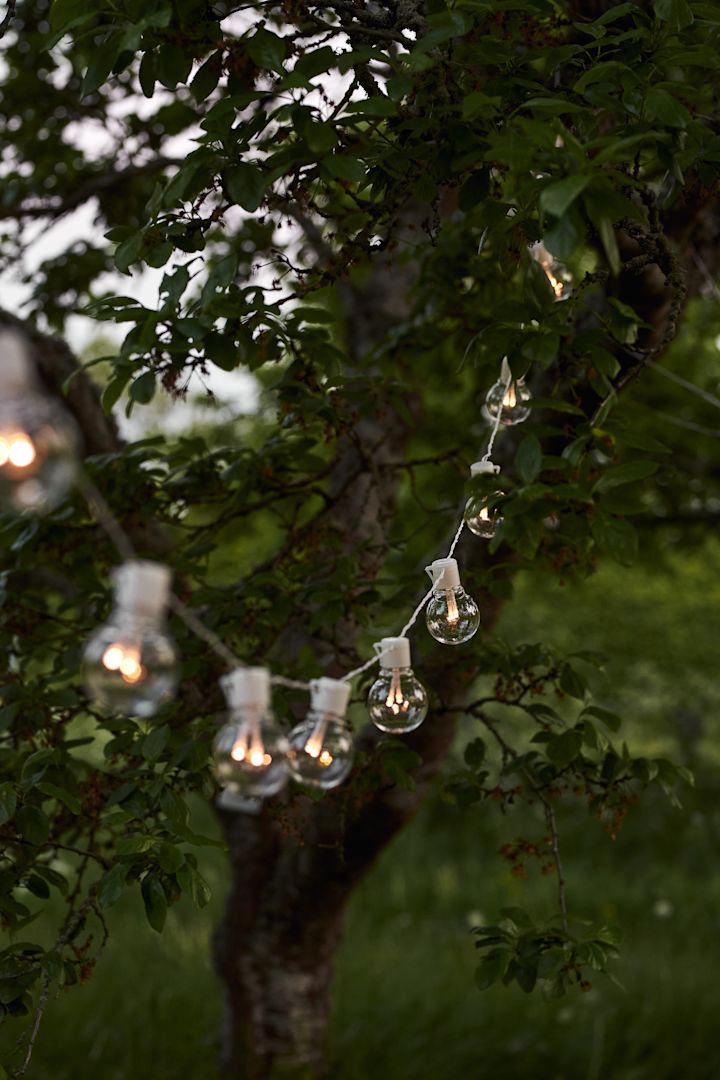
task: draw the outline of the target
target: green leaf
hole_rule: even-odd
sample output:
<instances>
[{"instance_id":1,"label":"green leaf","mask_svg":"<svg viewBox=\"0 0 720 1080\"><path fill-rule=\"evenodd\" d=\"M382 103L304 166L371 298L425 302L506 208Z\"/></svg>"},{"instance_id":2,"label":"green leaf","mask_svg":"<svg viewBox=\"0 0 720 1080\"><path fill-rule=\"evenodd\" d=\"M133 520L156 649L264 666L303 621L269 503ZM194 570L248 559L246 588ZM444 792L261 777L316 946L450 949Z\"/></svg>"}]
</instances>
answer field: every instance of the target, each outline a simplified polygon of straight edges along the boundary
<instances>
[{"instance_id":1,"label":"green leaf","mask_svg":"<svg viewBox=\"0 0 720 1080\"><path fill-rule=\"evenodd\" d=\"M141 885L141 891L145 907L146 916L150 925L156 932L161 933L164 927L167 913L167 900L163 886L159 878L152 873L148 873L144 878Z\"/></svg>"},{"instance_id":2,"label":"green leaf","mask_svg":"<svg viewBox=\"0 0 720 1080\"><path fill-rule=\"evenodd\" d=\"M464 759L466 763L471 769L476 770L483 764L486 753L486 745L483 739L478 737L471 741L466 747L464 753Z\"/></svg>"},{"instance_id":3,"label":"green leaf","mask_svg":"<svg viewBox=\"0 0 720 1080\"><path fill-rule=\"evenodd\" d=\"M166 724L155 728L142 740L141 751L144 757L149 761L154 761L161 755L167 744L170 733L170 727Z\"/></svg>"},{"instance_id":4,"label":"green leaf","mask_svg":"<svg viewBox=\"0 0 720 1080\"><path fill-rule=\"evenodd\" d=\"M24 839L33 844L40 845L44 844L48 839L50 828L49 820L40 808L32 804L25 804L17 813L15 820L18 828Z\"/></svg>"},{"instance_id":5,"label":"green leaf","mask_svg":"<svg viewBox=\"0 0 720 1080\"><path fill-rule=\"evenodd\" d=\"M572 729L554 736L548 741L546 750L549 760L560 769L566 768L581 752L583 739L581 731Z\"/></svg>"},{"instance_id":6,"label":"green leaf","mask_svg":"<svg viewBox=\"0 0 720 1080\"><path fill-rule=\"evenodd\" d=\"M262 69L283 73L283 64L286 54L286 44L283 38L272 33L262 26L253 36L244 39L246 50L251 59Z\"/></svg>"},{"instance_id":7,"label":"green leaf","mask_svg":"<svg viewBox=\"0 0 720 1080\"><path fill-rule=\"evenodd\" d=\"M93 93L106 81L112 70L117 58L117 50L111 46L112 39L107 39L95 50L95 54L86 71L80 91L81 97L85 97Z\"/></svg>"},{"instance_id":8,"label":"green leaf","mask_svg":"<svg viewBox=\"0 0 720 1080\"><path fill-rule=\"evenodd\" d=\"M139 69L139 80L142 91L145 97L149 98L153 97L156 78L156 66L155 53L152 51L146 51L143 55Z\"/></svg>"},{"instance_id":9,"label":"green leaf","mask_svg":"<svg viewBox=\"0 0 720 1080\"><path fill-rule=\"evenodd\" d=\"M572 255L585 236L585 228L581 217L576 207L571 207L570 211L562 215L551 228L546 230L543 239L544 246L560 259L566 258Z\"/></svg>"},{"instance_id":10,"label":"green leaf","mask_svg":"<svg viewBox=\"0 0 720 1080\"><path fill-rule=\"evenodd\" d=\"M147 404L153 399L156 388L156 377L154 371L146 371L132 382L129 393L131 400L140 404Z\"/></svg>"},{"instance_id":11,"label":"green leaf","mask_svg":"<svg viewBox=\"0 0 720 1080\"><path fill-rule=\"evenodd\" d=\"M89 7L86 0L53 0L50 13L51 25L54 31L60 31L68 27L77 20L90 18L93 12Z\"/></svg>"},{"instance_id":12,"label":"green leaf","mask_svg":"<svg viewBox=\"0 0 720 1080\"><path fill-rule=\"evenodd\" d=\"M8 782L0 784L0 825L4 825L14 817L17 806L17 798L12 784Z\"/></svg>"},{"instance_id":13,"label":"green leaf","mask_svg":"<svg viewBox=\"0 0 720 1080\"><path fill-rule=\"evenodd\" d=\"M183 892L190 896L195 907L199 910L205 907L211 898L211 892L207 883L194 866L187 862L176 873L176 879Z\"/></svg>"},{"instance_id":14,"label":"green leaf","mask_svg":"<svg viewBox=\"0 0 720 1080\"><path fill-rule=\"evenodd\" d=\"M190 84L190 89L196 101L202 102L216 89L222 70L222 51L213 52L199 69Z\"/></svg>"},{"instance_id":15,"label":"green leaf","mask_svg":"<svg viewBox=\"0 0 720 1080\"><path fill-rule=\"evenodd\" d=\"M560 688L567 694L580 700L584 700L587 688L585 681L581 675L569 664L562 665L559 682Z\"/></svg>"},{"instance_id":16,"label":"green leaf","mask_svg":"<svg viewBox=\"0 0 720 1080\"><path fill-rule=\"evenodd\" d=\"M671 128L686 128L691 119L690 114L685 106L672 94L660 87L650 87L645 99L645 112L648 120L657 120Z\"/></svg>"},{"instance_id":17,"label":"green leaf","mask_svg":"<svg viewBox=\"0 0 720 1080\"><path fill-rule=\"evenodd\" d=\"M37 785L38 790L61 803L69 809L74 815L80 815L82 811L82 805L79 799L73 794L65 789L51 783L43 782Z\"/></svg>"},{"instance_id":18,"label":"green leaf","mask_svg":"<svg viewBox=\"0 0 720 1080\"><path fill-rule=\"evenodd\" d=\"M524 439L517 451L516 464L521 477L525 484L531 484L540 472L542 461L542 452L539 440L535 435L528 435Z\"/></svg>"},{"instance_id":19,"label":"green leaf","mask_svg":"<svg viewBox=\"0 0 720 1080\"><path fill-rule=\"evenodd\" d=\"M622 722L621 718L615 713L611 711L595 705L586 707L583 711L582 715L589 715L600 720L612 731L616 732L620 729Z\"/></svg>"},{"instance_id":20,"label":"green leaf","mask_svg":"<svg viewBox=\"0 0 720 1080\"><path fill-rule=\"evenodd\" d=\"M179 83L185 83L192 68L192 57L183 49L173 44L165 43L160 48L156 58L155 69L158 80L168 89L174 90Z\"/></svg>"},{"instance_id":21,"label":"green leaf","mask_svg":"<svg viewBox=\"0 0 720 1080\"><path fill-rule=\"evenodd\" d=\"M610 467L597 482L593 490L597 492L603 492L622 485L643 480L654 474L659 467L659 463L645 459L627 462L617 466Z\"/></svg>"},{"instance_id":22,"label":"green leaf","mask_svg":"<svg viewBox=\"0 0 720 1080\"><path fill-rule=\"evenodd\" d=\"M584 204L589 218L598 232L609 265L613 275L619 274L621 267L620 255L613 225L613 220L606 207L606 202L601 193L590 193L584 199Z\"/></svg>"},{"instance_id":23,"label":"green leaf","mask_svg":"<svg viewBox=\"0 0 720 1080\"><path fill-rule=\"evenodd\" d=\"M692 25L694 18L692 11L686 0L655 0L653 6L655 14L658 20L670 22L675 29L680 30Z\"/></svg>"},{"instance_id":24,"label":"green leaf","mask_svg":"<svg viewBox=\"0 0 720 1080\"><path fill-rule=\"evenodd\" d=\"M504 951L497 950L485 956L475 973L475 982L478 989L484 990L502 979L507 970L510 955Z\"/></svg>"},{"instance_id":25,"label":"green leaf","mask_svg":"<svg viewBox=\"0 0 720 1080\"><path fill-rule=\"evenodd\" d=\"M577 175L568 177L561 181L545 186L540 195L540 207L544 211L561 218L589 183L591 178L587 175Z\"/></svg>"},{"instance_id":26,"label":"green leaf","mask_svg":"<svg viewBox=\"0 0 720 1080\"><path fill-rule=\"evenodd\" d=\"M129 867L128 863L118 863L103 877L98 894L98 902L101 908L109 907L116 903L121 897L125 888Z\"/></svg>"},{"instance_id":27,"label":"green leaf","mask_svg":"<svg viewBox=\"0 0 720 1080\"><path fill-rule=\"evenodd\" d=\"M137 232L121 243L115 252L114 258L115 264L118 270L123 273L127 273L131 265L139 260L143 244L144 237L142 232Z\"/></svg>"},{"instance_id":28,"label":"green leaf","mask_svg":"<svg viewBox=\"0 0 720 1080\"><path fill-rule=\"evenodd\" d=\"M130 371L128 370L117 375L109 382L102 395L101 399L102 407L106 414L109 414L121 396L130 378Z\"/></svg>"},{"instance_id":29,"label":"green leaf","mask_svg":"<svg viewBox=\"0 0 720 1080\"><path fill-rule=\"evenodd\" d=\"M227 169L224 174L225 184L229 195L234 202L250 213L254 212L261 206L267 187L266 179L260 169L253 165L241 163Z\"/></svg>"}]
</instances>

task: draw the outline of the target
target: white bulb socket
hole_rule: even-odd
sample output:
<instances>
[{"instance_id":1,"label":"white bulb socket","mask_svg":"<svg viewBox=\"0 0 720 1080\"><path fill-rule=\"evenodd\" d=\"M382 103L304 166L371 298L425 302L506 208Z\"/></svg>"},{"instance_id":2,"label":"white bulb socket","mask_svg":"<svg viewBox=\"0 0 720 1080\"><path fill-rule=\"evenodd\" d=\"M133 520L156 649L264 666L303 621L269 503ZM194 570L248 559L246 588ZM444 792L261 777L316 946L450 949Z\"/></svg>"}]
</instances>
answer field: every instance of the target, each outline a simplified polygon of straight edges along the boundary
<instances>
[{"instance_id":1,"label":"white bulb socket","mask_svg":"<svg viewBox=\"0 0 720 1080\"><path fill-rule=\"evenodd\" d=\"M474 477L482 475L496 475L501 471L501 467L489 460L484 460L472 463L470 469L471 477Z\"/></svg>"},{"instance_id":2,"label":"white bulb socket","mask_svg":"<svg viewBox=\"0 0 720 1080\"><path fill-rule=\"evenodd\" d=\"M20 334L12 330L0 331L0 397L12 397L24 393L33 388L34 384L34 371L26 342Z\"/></svg>"},{"instance_id":3,"label":"white bulb socket","mask_svg":"<svg viewBox=\"0 0 720 1080\"><path fill-rule=\"evenodd\" d=\"M351 685L347 682L325 677L310 682L311 692L311 709L316 712L333 714L341 719L345 716L351 692Z\"/></svg>"},{"instance_id":4,"label":"white bulb socket","mask_svg":"<svg viewBox=\"0 0 720 1080\"><path fill-rule=\"evenodd\" d=\"M269 709L271 698L271 682L269 669L262 667L246 667L235 669L220 679L220 684L230 709L238 709L249 706L256 707L263 712Z\"/></svg>"},{"instance_id":5,"label":"white bulb socket","mask_svg":"<svg viewBox=\"0 0 720 1080\"><path fill-rule=\"evenodd\" d=\"M142 560L132 560L121 565L113 574L116 601L119 607L140 614L151 616L163 613L168 601L171 581L171 570L163 564Z\"/></svg>"},{"instance_id":6,"label":"white bulb socket","mask_svg":"<svg viewBox=\"0 0 720 1080\"><path fill-rule=\"evenodd\" d=\"M386 637L375 643L373 647L378 656L381 669L405 668L411 666L411 653L409 640L404 637Z\"/></svg>"},{"instance_id":7,"label":"white bulb socket","mask_svg":"<svg viewBox=\"0 0 720 1080\"><path fill-rule=\"evenodd\" d=\"M457 560L453 558L445 558L433 561L431 565L426 567L426 571L430 577L436 591L448 590L458 588L461 584Z\"/></svg>"}]
</instances>

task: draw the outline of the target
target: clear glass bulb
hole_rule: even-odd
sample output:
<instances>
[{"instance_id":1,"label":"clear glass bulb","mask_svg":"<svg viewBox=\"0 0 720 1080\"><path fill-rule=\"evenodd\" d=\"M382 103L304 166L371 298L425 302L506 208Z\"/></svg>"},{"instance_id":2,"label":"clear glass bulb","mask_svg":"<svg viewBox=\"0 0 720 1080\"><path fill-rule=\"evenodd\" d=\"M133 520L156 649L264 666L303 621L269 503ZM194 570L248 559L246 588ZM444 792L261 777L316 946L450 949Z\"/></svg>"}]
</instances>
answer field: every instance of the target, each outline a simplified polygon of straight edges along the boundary
<instances>
[{"instance_id":1,"label":"clear glass bulb","mask_svg":"<svg viewBox=\"0 0 720 1080\"><path fill-rule=\"evenodd\" d=\"M478 606L462 587L462 586L448 589L439 589L435 591L426 607L426 624L431 635L437 640L445 644L457 645L468 641L476 632L480 623L480 616Z\"/></svg>"},{"instance_id":2,"label":"clear glass bulb","mask_svg":"<svg viewBox=\"0 0 720 1080\"><path fill-rule=\"evenodd\" d=\"M395 667L390 669L381 667L378 677L371 687L368 696L368 707L372 722L382 731L399 734L411 732L420 726L427 715L428 707L428 697L425 689L415 676L411 667Z\"/></svg>"},{"instance_id":3,"label":"clear glass bulb","mask_svg":"<svg viewBox=\"0 0 720 1080\"><path fill-rule=\"evenodd\" d=\"M287 781L288 769L286 757L288 746L284 732L278 727L270 710L262 710L258 705L245 705L231 710L227 722L220 730L215 738L212 751L216 776L223 788L235 794L251 797L268 797L280 791Z\"/></svg>"},{"instance_id":4,"label":"clear glass bulb","mask_svg":"<svg viewBox=\"0 0 720 1080\"><path fill-rule=\"evenodd\" d=\"M297 725L289 734L288 764L292 777L302 783L324 789L334 788L344 781L352 769L354 758L354 749L351 735L344 721L331 713L311 710L304 721Z\"/></svg>"},{"instance_id":5,"label":"clear glass bulb","mask_svg":"<svg viewBox=\"0 0 720 1080\"><path fill-rule=\"evenodd\" d=\"M566 300L572 292L572 276L566 266L554 257L540 241L530 246L529 250L532 258L541 266L553 291L556 301Z\"/></svg>"},{"instance_id":6,"label":"clear glass bulb","mask_svg":"<svg viewBox=\"0 0 720 1080\"><path fill-rule=\"evenodd\" d=\"M531 394L522 380L514 380L507 384L507 380L500 379L491 387L486 396L485 405L489 418L494 421L500 411L500 423L504 426L512 426L524 422L530 416L530 409L527 403L531 400Z\"/></svg>"},{"instance_id":7,"label":"clear glass bulb","mask_svg":"<svg viewBox=\"0 0 720 1080\"><path fill-rule=\"evenodd\" d=\"M161 616L150 617L117 608L111 614L107 622L90 637L84 650L83 667L83 678L87 693L97 703L115 712L145 718L154 715L163 703L171 699L176 688L178 678L176 648L165 627Z\"/></svg>"},{"instance_id":8,"label":"clear glass bulb","mask_svg":"<svg viewBox=\"0 0 720 1080\"><path fill-rule=\"evenodd\" d=\"M495 491L488 495L479 494L471 495L466 504L464 514L465 523L472 533L484 539L492 539L503 524L504 518L495 505L498 500L504 497L505 492Z\"/></svg>"},{"instance_id":9,"label":"clear glass bulb","mask_svg":"<svg viewBox=\"0 0 720 1080\"><path fill-rule=\"evenodd\" d=\"M41 513L51 510L61 502L73 481L76 466L78 439L74 423L61 407L33 392L20 398L8 397L0 403L0 504L15 512L30 512Z\"/></svg>"}]
</instances>

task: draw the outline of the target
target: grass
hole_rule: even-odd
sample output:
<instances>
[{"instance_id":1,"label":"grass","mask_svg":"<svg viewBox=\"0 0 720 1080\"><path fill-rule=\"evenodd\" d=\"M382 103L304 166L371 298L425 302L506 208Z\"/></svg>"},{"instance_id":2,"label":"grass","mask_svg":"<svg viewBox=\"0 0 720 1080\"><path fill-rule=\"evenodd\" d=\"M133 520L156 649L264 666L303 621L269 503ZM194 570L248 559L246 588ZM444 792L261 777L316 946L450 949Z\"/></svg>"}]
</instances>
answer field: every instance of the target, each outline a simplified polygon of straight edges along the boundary
<instances>
[{"instance_id":1,"label":"grass","mask_svg":"<svg viewBox=\"0 0 720 1080\"><path fill-rule=\"evenodd\" d=\"M433 797L413 824L387 850L356 893L348 911L346 937L339 954L329 1046L329 1075L335 1080L643 1080L707 1080L720 1075L720 1046L714 1032L720 1005L720 863L716 854L720 830L718 722L720 691L714 677L720 617L720 545L671 560L661 572L603 570L581 589L554 590L531 581L521 582L500 628L511 640L548 640L562 649L593 648L610 654L603 701L627 717L631 742L693 762L701 780L697 791L687 793L685 812L674 811L660 794L642 800L615 841L578 806L565 809L560 820L571 912L622 925L627 939L615 973L625 989L599 977L590 991L553 1001L500 987L480 994L473 986L475 958L470 927L505 905L522 904L540 916L553 913L555 880L532 871L527 879L514 878L496 852L503 841L541 829L528 810L506 818L486 806L462 813ZM203 855L215 898L200 916L184 901L172 910L162 938L148 930L139 903L130 900L114 908L111 941L94 978L51 1001L29 1075L34 1080L213 1080L222 994L209 966L209 939L221 905L225 876L221 854ZM7 1028L3 1047L19 1032Z\"/></svg>"}]
</instances>

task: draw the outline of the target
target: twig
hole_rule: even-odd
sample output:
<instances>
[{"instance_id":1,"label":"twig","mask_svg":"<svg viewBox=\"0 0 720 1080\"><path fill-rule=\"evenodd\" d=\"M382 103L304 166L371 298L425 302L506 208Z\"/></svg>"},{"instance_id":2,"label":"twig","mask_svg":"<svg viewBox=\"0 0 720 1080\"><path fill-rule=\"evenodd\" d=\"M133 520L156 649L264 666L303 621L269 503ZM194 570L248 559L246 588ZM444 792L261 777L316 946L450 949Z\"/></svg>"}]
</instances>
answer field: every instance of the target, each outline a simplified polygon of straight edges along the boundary
<instances>
[{"instance_id":1,"label":"twig","mask_svg":"<svg viewBox=\"0 0 720 1080\"><path fill-rule=\"evenodd\" d=\"M0 39L4 36L13 18L15 17L17 4L17 0L7 0L6 7L6 13L0 25Z\"/></svg>"},{"instance_id":2,"label":"twig","mask_svg":"<svg viewBox=\"0 0 720 1080\"><path fill-rule=\"evenodd\" d=\"M554 809L551 803L542 793L538 792L539 796L542 800L544 805L547 824L550 831L552 852L556 870L558 886L558 897L563 929L568 934L568 917L566 891L566 882L560 852L556 818Z\"/></svg>"}]
</instances>

